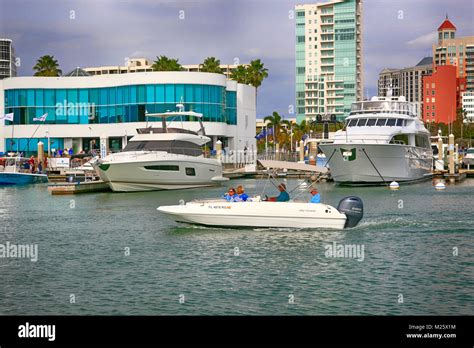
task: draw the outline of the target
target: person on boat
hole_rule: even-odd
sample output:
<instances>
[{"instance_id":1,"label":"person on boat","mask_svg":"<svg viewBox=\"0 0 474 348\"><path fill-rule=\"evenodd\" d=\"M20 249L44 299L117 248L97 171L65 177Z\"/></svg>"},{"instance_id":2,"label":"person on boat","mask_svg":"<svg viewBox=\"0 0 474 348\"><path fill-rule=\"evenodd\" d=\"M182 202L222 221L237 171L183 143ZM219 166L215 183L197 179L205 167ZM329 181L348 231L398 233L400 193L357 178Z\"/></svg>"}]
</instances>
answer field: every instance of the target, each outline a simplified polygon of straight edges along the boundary
<instances>
[{"instance_id":1,"label":"person on boat","mask_svg":"<svg viewBox=\"0 0 474 348\"><path fill-rule=\"evenodd\" d=\"M316 187L312 187L310 190L312 197L310 201L310 203L321 203L321 198L320 194L317 189Z\"/></svg>"},{"instance_id":2,"label":"person on boat","mask_svg":"<svg viewBox=\"0 0 474 348\"><path fill-rule=\"evenodd\" d=\"M239 200L244 202L248 200L249 200L249 196L244 192L244 189L242 185L239 185L237 188L237 192L238 198Z\"/></svg>"},{"instance_id":3,"label":"person on boat","mask_svg":"<svg viewBox=\"0 0 474 348\"><path fill-rule=\"evenodd\" d=\"M286 202L290 200L290 197L287 191L286 190L286 185L283 183L282 183L278 185L278 189L280 192L281 193L277 196L268 198L268 201L273 202Z\"/></svg>"},{"instance_id":4,"label":"person on boat","mask_svg":"<svg viewBox=\"0 0 474 348\"><path fill-rule=\"evenodd\" d=\"M223 195L223 198L230 202L234 202L239 201L239 198L234 188L232 187L231 187L226 194Z\"/></svg>"},{"instance_id":5,"label":"person on boat","mask_svg":"<svg viewBox=\"0 0 474 348\"><path fill-rule=\"evenodd\" d=\"M28 161L29 167L29 172L32 173L34 172L35 166L35 162L34 155L33 157L32 155Z\"/></svg>"}]
</instances>

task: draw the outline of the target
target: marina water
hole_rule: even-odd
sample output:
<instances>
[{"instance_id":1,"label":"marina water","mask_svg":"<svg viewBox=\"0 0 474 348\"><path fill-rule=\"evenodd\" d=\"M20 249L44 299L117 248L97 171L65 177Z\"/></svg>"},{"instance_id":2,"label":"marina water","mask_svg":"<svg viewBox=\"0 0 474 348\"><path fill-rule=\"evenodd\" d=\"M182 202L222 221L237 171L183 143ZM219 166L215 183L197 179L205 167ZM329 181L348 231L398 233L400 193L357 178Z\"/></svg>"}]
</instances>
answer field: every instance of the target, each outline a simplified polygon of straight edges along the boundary
<instances>
[{"instance_id":1,"label":"marina water","mask_svg":"<svg viewBox=\"0 0 474 348\"><path fill-rule=\"evenodd\" d=\"M0 314L7 315L348 315L439 315L474 314L474 231L472 198L474 194L474 180L469 179L457 185L448 185L445 191L436 191L430 181L401 187L398 192L384 187L341 188L331 183L318 184L323 202L335 206L346 195L358 195L364 200L365 216L358 227L347 230L235 229L212 228L177 224L157 211L156 207L199 198L220 197L227 187L141 193L102 193L71 196L50 196L45 185L0 188L0 245L37 245L37 260L3 255L0 259ZM278 193L271 183L254 180L233 180L228 185L244 184L248 194L260 194L265 184L269 194ZM302 186L291 194L309 200L309 195ZM285 180L290 191L303 181Z\"/></svg>"}]
</instances>

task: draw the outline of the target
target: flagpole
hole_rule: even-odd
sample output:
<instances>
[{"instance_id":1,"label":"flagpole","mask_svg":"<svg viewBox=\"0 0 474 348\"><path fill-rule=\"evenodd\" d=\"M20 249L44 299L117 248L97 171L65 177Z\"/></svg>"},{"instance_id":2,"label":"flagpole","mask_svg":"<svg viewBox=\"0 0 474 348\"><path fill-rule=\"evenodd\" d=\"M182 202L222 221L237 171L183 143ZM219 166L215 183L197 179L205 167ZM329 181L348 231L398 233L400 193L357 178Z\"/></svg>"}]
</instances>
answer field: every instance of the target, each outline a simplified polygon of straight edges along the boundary
<instances>
[{"instance_id":1,"label":"flagpole","mask_svg":"<svg viewBox=\"0 0 474 348\"><path fill-rule=\"evenodd\" d=\"M267 130L267 126L265 123L265 154L268 155L268 137Z\"/></svg>"}]
</instances>

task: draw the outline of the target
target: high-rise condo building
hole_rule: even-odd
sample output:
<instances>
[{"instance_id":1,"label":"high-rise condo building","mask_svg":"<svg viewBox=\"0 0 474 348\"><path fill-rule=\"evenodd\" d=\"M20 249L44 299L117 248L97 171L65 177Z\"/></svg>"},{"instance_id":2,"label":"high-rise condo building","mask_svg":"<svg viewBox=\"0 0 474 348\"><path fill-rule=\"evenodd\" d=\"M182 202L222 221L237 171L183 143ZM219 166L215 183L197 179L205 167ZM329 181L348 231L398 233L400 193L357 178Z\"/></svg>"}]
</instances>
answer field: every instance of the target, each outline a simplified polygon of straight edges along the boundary
<instances>
[{"instance_id":1,"label":"high-rise condo building","mask_svg":"<svg viewBox=\"0 0 474 348\"><path fill-rule=\"evenodd\" d=\"M436 66L451 65L456 66L456 78L466 78L467 90L474 91L474 36L456 37L456 27L447 17L438 29L438 40L436 44L433 44L433 61L434 69Z\"/></svg>"},{"instance_id":2,"label":"high-rise condo building","mask_svg":"<svg viewBox=\"0 0 474 348\"><path fill-rule=\"evenodd\" d=\"M296 107L297 121L314 119L318 114L335 114L338 119L343 119L349 114L352 102L363 98L362 53L362 0L334 0L322 3L304 4L295 6L296 38Z\"/></svg>"},{"instance_id":3,"label":"high-rise condo building","mask_svg":"<svg viewBox=\"0 0 474 348\"><path fill-rule=\"evenodd\" d=\"M433 61L433 57L425 57L414 66L398 69L387 68L382 70L379 75L378 84L378 96L386 96L389 89L392 91L392 96L405 96L408 102L416 103L417 107L417 114L421 116L423 111L422 107L423 99L423 77L429 75L433 72L432 65Z\"/></svg>"},{"instance_id":4,"label":"high-rise condo building","mask_svg":"<svg viewBox=\"0 0 474 348\"><path fill-rule=\"evenodd\" d=\"M14 77L17 75L15 60L15 56L13 44L11 39L0 38L0 80L5 78Z\"/></svg>"}]
</instances>

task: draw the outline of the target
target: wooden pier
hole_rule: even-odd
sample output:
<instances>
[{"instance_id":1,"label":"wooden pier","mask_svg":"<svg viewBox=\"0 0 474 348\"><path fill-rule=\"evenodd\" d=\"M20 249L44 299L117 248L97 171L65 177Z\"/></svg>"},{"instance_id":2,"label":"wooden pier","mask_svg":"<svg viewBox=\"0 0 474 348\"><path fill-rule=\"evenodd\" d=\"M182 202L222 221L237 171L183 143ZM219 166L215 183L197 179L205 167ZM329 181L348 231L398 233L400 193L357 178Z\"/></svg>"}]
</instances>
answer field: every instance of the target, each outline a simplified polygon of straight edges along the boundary
<instances>
[{"instance_id":1,"label":"wooden pier","mask_svg":"<svg viewBox=\"0 0 474 348\"><path fill-rule=\"evenodd\" d=\"M75 183L55 183L48 185L48 189L52 195L66 195L86 193L101 192L107 192L111 190L108 184L100 180L95 181L90 181Z\"/></svg>"}]
</instances>

